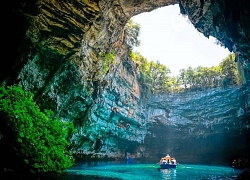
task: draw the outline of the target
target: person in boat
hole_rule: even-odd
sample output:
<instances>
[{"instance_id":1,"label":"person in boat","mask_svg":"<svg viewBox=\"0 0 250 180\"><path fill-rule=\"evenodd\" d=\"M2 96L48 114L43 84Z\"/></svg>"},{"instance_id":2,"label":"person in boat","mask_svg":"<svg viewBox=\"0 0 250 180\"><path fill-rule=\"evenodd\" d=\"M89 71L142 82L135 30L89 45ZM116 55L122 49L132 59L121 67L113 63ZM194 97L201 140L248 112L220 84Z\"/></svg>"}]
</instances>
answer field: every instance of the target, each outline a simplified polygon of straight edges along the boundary
<instances>
[{"instance_id":1,"label":"person in boat","mask_svg":"<svg viewBox=\"0 0 250 180\"><path fill-rule=\"evenodd\" d=\"M167 164L167 160L165 158L161 158L160 163L161 164Z\"/></svg>"},{"instance_id":2,"label":"person in boat","mask_svg":"<svg viewBox=\"0 0 250 180\"><path fill-rule=\"evenodd\" d=\"M171 158L169 154L168 153L165 157L161 158L159 164L176 164L176 159L175 158Z\"/></svg>"},{"instance_id":3,"label":"person in boat","mask_svg":"<svg viewBox=\"0 0 250 180\"><path fill-rule=\"evenodd\" d=\"M168 164L170 164L171 158L169 154L168 153L165 157L166 160Z\"/></svg>"},{"instance_id":4,"label":"person in boat","mask_svg":"<svg viewBox=\"0 0 250 180\"><path fill-rule=\"evenodd\" d=\"M163 158L161 158L159 164L162 164L163 160Z\"/></svg>"},{"instance_id":5,"label":"person in boat","mask_svg":"<svg viewBox=\"0 0 250 180\"><path fill-rule=\"evenodd\" d=\"M171 164L176 164L176 159L175 158L171 158Z\"/></svg>"}]
</instances>

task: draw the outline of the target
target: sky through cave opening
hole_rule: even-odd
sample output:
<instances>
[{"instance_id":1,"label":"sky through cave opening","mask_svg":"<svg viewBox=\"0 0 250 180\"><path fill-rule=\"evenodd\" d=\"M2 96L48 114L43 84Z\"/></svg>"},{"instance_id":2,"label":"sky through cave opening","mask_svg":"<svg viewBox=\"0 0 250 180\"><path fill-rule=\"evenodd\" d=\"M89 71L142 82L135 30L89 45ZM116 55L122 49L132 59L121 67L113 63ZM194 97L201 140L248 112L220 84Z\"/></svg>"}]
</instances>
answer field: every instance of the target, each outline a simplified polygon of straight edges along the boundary
<instances>
[{"instance_id":1,"label":"sky through cave opening","mask_svg":"<svg viewBox=\"0 0 250 180\"><path fill-rule=\"evenodd\" d=\"M158 61L166 66L170 69L172 77L178 75L180 69L187 69L190 65L193 69L199 66L206 67L218 66L220 62L224 59L230 54L229 50L221 46L216 44L216 39L213 37L206 38L202 33L198 32L188 19L188 18L180 14L179 5L172 5L160 8L153 11L140 14L133 17L132 20L136 23L140 24L141 28L139 38L141 42L139 47L135 47L133 51L137 51L145 57L150 61Z\"/></svg>"}]
</instances>

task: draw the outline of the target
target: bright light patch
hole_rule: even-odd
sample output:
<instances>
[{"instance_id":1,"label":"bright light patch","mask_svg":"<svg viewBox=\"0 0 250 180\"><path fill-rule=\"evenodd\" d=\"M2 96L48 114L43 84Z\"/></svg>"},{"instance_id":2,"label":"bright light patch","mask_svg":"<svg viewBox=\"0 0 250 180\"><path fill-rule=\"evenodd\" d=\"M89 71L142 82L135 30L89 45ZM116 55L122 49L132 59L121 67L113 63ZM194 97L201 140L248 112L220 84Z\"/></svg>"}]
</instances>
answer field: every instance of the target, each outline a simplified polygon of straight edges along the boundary
<instances>
[{"instance_id":1,"label":"bright light patch","mask_svg":"<svg viewBox=\"0 0 250 180\"><path fill-rule=\"evenodd\" d=\"M180 69L187 68L190 66L194 68L199 66L208 67L214 66L218 66L220 62L230 54L229 50L215 44L216 40L212 37L206 38L203 34L199 33L189 21L186 17L184 17L180 14L179 5L172 5L166 7L160 8L151 12L144 13L133 17L132 20L136 23L141 24L141 33L139 37L141 41L140 47L135 47L134 50L139 52L150 61L155 61L159 60L163 64L167 66L171 71L171 75L177 75Z\"/></svg>"}]
</instances>

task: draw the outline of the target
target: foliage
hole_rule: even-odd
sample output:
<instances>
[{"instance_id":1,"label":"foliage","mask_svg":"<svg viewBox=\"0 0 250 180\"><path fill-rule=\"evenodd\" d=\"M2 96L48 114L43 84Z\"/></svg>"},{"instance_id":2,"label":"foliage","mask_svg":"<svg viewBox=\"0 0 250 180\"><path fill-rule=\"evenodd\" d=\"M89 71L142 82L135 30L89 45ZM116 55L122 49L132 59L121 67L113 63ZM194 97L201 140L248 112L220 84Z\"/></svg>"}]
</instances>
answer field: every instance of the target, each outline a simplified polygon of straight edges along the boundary
<instances>
[{"instance_id":1,"label":"foliage","mask_svg":"<svg viewBox=\"0 0 250 180\"><path fill-rule=\"evenodd\" d=\"M171 90L171 86L175 80L169 76L170 70L166 66L162 64L158 61L157 62L151 61L150 62L139 53L137 52L132 52L131 51L130 56L134 62L135 61L139 68L139 69L141 76L141 81L144 87L146 87L145 86L153 92L165 91L169 91Z\"/></svg>"},{"instance_id":2,"label":"foliage","mask_svg":"<svg viewBox=\"0 0 250 180\"><path fill-rule=\"evenodd\" d=\"M138 47L140 44L140 40L138 39L140 32L140 25L137 23L135 23L130 19L125 26L125 31L124 29L125 35L125 40L130 50L134 49L132 48L134 47Z\"/></svg>"},{"instance_id":3,"label":"foliage","mask_svg":"<svg viewBox=\"0 0 250 180\"><path fill-rule=\"evenodd\" d=\"M217 67L202 67L200 66L196 68L189 67L186 69L181 69L180 71L180 75L178 76L178 80L181 85L185 88L194 89L204 89L218 87L220 86L221 74L220 69Z\"/></svg>"},{"instance_id":4,"label":"foliage","mask_svg":"<svg viewBox=\"0 0 250 180\"><path fill-rule=\"evenodd\" d=\"M130 54L131 59L136 63L138 68L139 68L140 73L140 77L139 79L140 83L142 86L142 101L147 101L150 96L152 92L152 77L150 73L150 70L149 63L146 58L142 56L139 52L135 52L131 51Z\"/></svg>"},{"instance_id":5,"label":"foliage","mask_svg":"<svg viewBox=\"0 0 250 180\"><path fill-rule=\"evenodd\" d=\"M110 64L114 64L115 62L115 53L113 52L105 54L103 54L105 53L101 54L102 64L103 70L103 74L106 74L108 72Z\"/></svg>"},{"instance_id":6,"label":"foliage","mask_svg":"<svg viewBox=\"0 0 250 180\"><path fill-rule=\"evenodd\" d=\"M235 61L235 54L231 54L231 55L224 59L224 61L220 63L220 67L222 72L222 80L223 86L235 85L236 84L238 85L242 83L242 79L239 74L237 68Z\"/></svg>"},{"instance_id":7,"label":"foliage","mask_svg":"<svg viewBox=\"0 0 250 180\"><path fill-rule=\"evenodd\" d=\"M61 120L55 116L53 112L49 110L45 110L42 112L33 100L33 94L29 92L25 92L21 87L13 86L5 87L5 83L0 86L0 112L1 122L0 133L2 137L0 141L2 151L1 156L5 157L6 161L0 161L1 168L8 169L12 169L12 171L22 173L27 170L32 173L54 172L59 173L73 165L73 160L71 154L67 149L69 142L66 140L69 132L73 130L73 126L72 123L59 121Z\"/></svg>"},{"instance_id":8,"label":"foliage","mask_svg":"<svg viewBox=\"0 0 250 180\"><path fill-rule=\"evenodd\" d=\"M202 67L200 66L196 68L192 68L190 67L186 69L182 69L180 70L180 74L178 77L178 81L183 88L196 89L205 89L217 87L225 87L229 86L240 85L241 83L241 78L239 74L238 73L237 67L235 61L235 54L231 54L220 63L219 66L207 67Z\"/></svg>"},{"instance_id":9,"label":"foliage","mask_svg":"<svg viewBox=\"0 0 250 180\"><path fill-rule=\"evenodd\" d=\"M131 52L130 57L135 61L139 68L141 75L141 82L144 88L146 85L148 90L149 88L153 92L178 92L186 90L202 90L210 88L221 87L234 86L240 85L242 81L240 75L238 74L237 67L235 61L235 54L230 55L221 62L219 66L207 67L202 67L200 66L196 68L189 67L186 69L181 69L179 75L176 77L172 77L169 75L170 71L166 66L161 64L157 61L158 62L149 61L137 52Z\"/></svg>"}]
</instances>

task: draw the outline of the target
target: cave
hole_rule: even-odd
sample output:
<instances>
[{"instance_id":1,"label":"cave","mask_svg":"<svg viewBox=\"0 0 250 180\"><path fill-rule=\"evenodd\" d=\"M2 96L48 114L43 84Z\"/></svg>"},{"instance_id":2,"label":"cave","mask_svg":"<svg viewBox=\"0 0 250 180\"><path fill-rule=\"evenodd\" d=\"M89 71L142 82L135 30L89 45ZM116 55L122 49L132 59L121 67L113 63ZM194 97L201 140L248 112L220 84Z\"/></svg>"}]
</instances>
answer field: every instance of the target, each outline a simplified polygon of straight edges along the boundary
<instances>
[{"instance_id":1,"label":"cave","mask_svg":"<svg viewBox=\"0 0 250 180\"><path fill-rule=\"evenodd\" d=\"M242 0L238 1L216 0L207 1L199 0L168 0L156 1L148 0L140 1L132 0L128 1L120 0L111 1L97 0L90 1L68 0L63 1L39 0L35 1L25 0L18 0L1 6L1 16L4 27L4 35L2 56L8 58L2 61L0 76L0 81L11 85L15 84L21 86L24 90L31 91L34 95L35 102L43 109L51 109L64 121L73 121L77 132L72 137L72 152L80 152L86 156L115 158L124 156L128 150L138 155L138 159L145 161L156 161L166 153L171 153L183 162L215 164L230 164L234 158L249 158L250 146L248 142L250 138L249 113L250 101L249 82L250 28L250 5L248 1ZM208 90L204 92L189 92L181 94L151 94L147 87L142 87L139 79L140 75L136 63L129 58L129 49L125 43L124 36L124 28L129 19L138 14L151 11L158 8L179 3L181 13L186 15L195 28L206 37L213 36L224 46L236 54L236 62L241 72L243 79L242 85L238 87ZM115 61L108 69L104 71L105 62L114 57Z\"/></svg>"}]
</instances>

